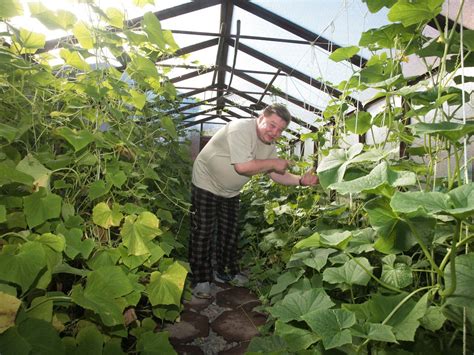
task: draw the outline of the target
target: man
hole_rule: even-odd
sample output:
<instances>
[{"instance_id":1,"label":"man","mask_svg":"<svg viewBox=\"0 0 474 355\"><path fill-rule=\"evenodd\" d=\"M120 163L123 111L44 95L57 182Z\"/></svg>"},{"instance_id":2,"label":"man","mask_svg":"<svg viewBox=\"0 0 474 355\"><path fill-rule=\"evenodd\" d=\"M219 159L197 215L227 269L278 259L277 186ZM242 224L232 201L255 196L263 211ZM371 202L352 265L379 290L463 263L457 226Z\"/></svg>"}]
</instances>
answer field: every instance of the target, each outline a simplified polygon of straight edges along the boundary
<instances>
[{"instance_id":1,"label":"man","mask_svg":"<svg viewBox=\"0 0 474 355\"><path fill-rule=\"evenodd\" d=\"M237 221L239 206L239 194L242 187L254 174L267 173L275 182L287 185L298 185L311 186L318 183L318 178L311 170L300 177L287 171L292 162L278 158L275 142L290 123L292 117L286 107L280 104L272 104L266 108L257 119L241 119L232 121L216 133L198 155L193 165L192 188L191 233L189 243L189 260L195 286L192 293L197 297L209 299L213 277L213 267L211 263L214 229L217 234L215 246L216 262L214 275L215 281L226 282L232 281L239 283L243 277L238 273L237 246L238 242Z\"/></svg>"}]
</instances>

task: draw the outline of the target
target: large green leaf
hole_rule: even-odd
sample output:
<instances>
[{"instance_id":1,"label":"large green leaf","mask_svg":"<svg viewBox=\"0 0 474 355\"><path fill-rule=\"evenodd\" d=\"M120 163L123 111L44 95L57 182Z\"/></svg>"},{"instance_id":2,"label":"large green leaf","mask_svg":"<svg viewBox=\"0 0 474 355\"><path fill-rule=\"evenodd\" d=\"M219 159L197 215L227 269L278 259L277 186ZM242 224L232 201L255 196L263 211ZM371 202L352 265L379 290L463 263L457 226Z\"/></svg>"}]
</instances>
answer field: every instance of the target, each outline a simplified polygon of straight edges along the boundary
<instances>
[{"instance_id":1,"label":"large green leaf","mask_svg":"<svg viewBox=\"0 0 474 355\"><path fill-rule=\"evenodd\" d=\"M124 13L118 9L114 8L107 8L105 12L107 16L107 20L109 24L117 28L123 29L123 26L125 18Z\"/></svg>"},{"instance_id":2,"label":"large green leaf","mask_svg":"<svg viewBox=\"0 0 474 355\"><path fill-rule=\"evenodd\" d=\"M286 323L295 320L300 321L301 317L310 312L319 309L328 309L335 305L334 304L323 288L309 289L311 290L293 292L287 295L281 300L277 302L274 306L269 309L270 314L282 321Z\"/></svg>"},{"instance_id":3,"label":"large green leaf","mask_svg":"<svg viewBox=\"0 0 474 355\"><path fill-rule=\"evenodd\" d=\"M361 0L366 4L368 8L371 13L375 13L377 12L384 7L390 8L393 4L397 2L397 0Z\"/></svg>"},{"instance_id":4,"label":"large green leaf","mask_svg":"<svg viewBox=\"0 0 474 355\"><path fill-rule=\"evenodd\" d=\"M143 17L143 28L151 42L157 45L161 49L165 49L165 42L162 31L161 25L159 19L151 12L147 12Z\"/></svg>"},{"instance_id":5,"label":"large green leaf","mask_svg":"<svg viewBox=\"0 0 474 355\"><path fill-rule=\"evenodd\" d=\"M106 203L102 202L98 204L93 208L93 213L92 217L94 223L106 229L108 229L113 226L119 226L123 216L119 209L119 206L115 205L112 211Z\"/></svg>"},{"instance_id":6,"label":"large green leaf","mask_svg":"<svg viewBox=\"0 0 474 355\"><path fill-rule=\"evenodd\" d=\"M322 339L325 350L352 343L352 337L349 328L356 323L356 318L353 313L342 309L321 309L309 313L301 318L306 321L313 331L315 331Z\"/></svg>"},{"instance_id":7,"label":"large green leaf","mask_svg":"<svg viewBox=\"0 0 474 355\"><path fill-rule=\"evenodd\" d=\"M160 120L161 125L174 140L178 139L178 137L175 125L171 117L167 116L163 116Z\"/></svg>"},{"instance_id":8,"label":"large green leaf","mask_svg":"<svg viewBox=\"0 0 474 355\"><path fill-rule=\"evenodd\" d=\"M464 185L460 186L448 192L450 198L451 204L451 209L443 211L446 213L460 219L464 219L474 214L474 183Z\"/></svg>"},{"instance_id":9,"label":"large green leaf","mask_svg":"<svg viewBox=\"0 0 474 355\"><path fill-rule=\"evenodd\" d=\"M372 118L370 113L364 111L360 111L355 114L351 115L345 119L345 126L348 131L360 135L365 133L371 128L372 122Z\"/></svg>"},{"instance_id":10,"label":"large green leaf","mask_svg":"<svg viewBox=\"0 0 474 355\"><path fill-rule=\"evenodd\" d=\"M61 58L65 61L66 64L78 69L82 71L88 71L90 70L90 66L84 59L80 53L76 51L69 51L68 49L62 48L59 53Z\"/></svg>"},{"instance_id":11,"label":"large green leaf","mask_svg":"<svg viewBox=\"0 0 474 355\"><path fill-rule=\"evenodd\" d=\"M405 28L402 24L396 23L391 24L380 27L374 29L370 29L362 33L359 41L359 45L362 46L367 47L374 50L382 48L392 48L400 45L412 39L414 34L412 30L413 29Z\"/></svg>"},{"instance_id":12,"label":"large green leaf","mask_svg":"<svg viewBox=\"0 0 474 355\"><path fill-rule=\"evenodd\" d=\"M86 286L84 289L78 284L73 287L71 295L73 301L82 307L93 311L99 315L103 323L107 326L115 326L123 323L123 311L127 304L122 297L133 292L134 286L121 268L116 266L107 266L96 269L88 274Z\"/></svg>"},{"instance_id":13,"label":"large green leaf","mask_svg":"<svg viewBox=\"0 0 474 355\"><path fill-rule=\"evenodd\" d=\"M291 285L297 282L304 273L304 270L290 270L280 275L277 280L277 283L272 286L270 291L269 293L269 297L271 297L284 291Z\"/></svg>"},{"instance_id":14,"label":"large green leaf","mask_svg":"<svg viewBox=\"0 0 474 355\"><path fill-rule=\"evenodd\" d=\"M108 249L99 250L98 252L94 253L93 257L89 260L87 262L88 267L92 269L92 270L96 270L102 267L108 266L112 266L116 265L121 256L119 250L115 248L106 248Z\"/></svg>"},{"instance_id":15,"label":"large green leaf","mask_svg":"<svg viewBox=\"0 0 474 355\"><path fill-rule=\"evenodd\" d=\"M350 46L348 47L343 47L339 48L332 52L329 58L336 62L339 62L343 60L346 60L352 57L359 52L359 47L355 46Z\"/></svg>"},{"instance_id":16,"label":"large green leaf","mask_svg":"<svg viewBox=\"0 0 474 355\"><path fill-rule=\"evenodd\" d=\"M420 322L423 327L433 332L440 330L447 318L442 312L443 308L442 306L429 306L423 318L420 319Z\"/></svg>"},{"instance_id":17,"label":"large green leaf","mask_svg":"<svg viewBox=\"0 0 474 355\"><path fill-rule=\"evenodd\" d=\"M138 217L134 215L125 217L125 221L120 233L123 239L123 245L128 248L129 255L134 255L138 256L151 253L146 244L147 242L152 240L157 236L161 234L161 230L159 228L159 220L155 215L149 212L142 212Z\"/></svg>"},{"instance_id":18,"label":"large green leaf","mask_svg":"<svg viewBox=\"0 0 474 355\"><path fill-rule=\"evenodd\" d=\"M407 223L402 220L392 209L387 199L383 198L376 198L366 203L364 207L368 213L369 221L379 237L374 245L376 249L384 253L397 253L408 250L418 242L409 227ZM434 227L436 222L433 218L416 217L411 219L412 224L417 225L417 232L425 243L429 243L432 237Z\"/></svg>"},{"instance_id":19,"label":"large green leaf","mask_svg":"<svg viewBox=\"0 0 474 355\"><path fill-rule=\"evenodd\" d=\"M317 248L319 249L314 249L298 252L292 255L287 265L287 268L296 267L300 267L304 265L319 271L327 264L328 256L336 251L335 249L327 248Z\"/></svg>"},{"instance_id":20,"label":"large green leaf","mask_svg":"<svg viewBox=\"0 0 474 355\"><path fill-rule=\"evenodd\" d=\"M413 283L413 276L412 271L410 266L404 263L399 262L395 262L395 258L391 255L393 258L384 258L384 262L382 270L381 280L386 283L395 287L401 289L410 285ZM385 261L390 260L387 262Z\"/></svg>"},{"instance_id":21,"label":"large green leaf","mask_svg":"<svg viewBox=\"0 0 474 355\"><path fill-rule=\"evenodd\" d=\"M68 229L63 225L59 225L56 231L57 234L61 234L65 237L66 243L65 249L65 253L70 259L74 259L77 255L81 254L84 259L88 259L90 254L95 246L95 243L93 239L83 239L83 231L78 228L74 228Z\"/></svg>"},{"instance_id":22,"label":"large green leaf","mask_svg":"<svg viewBox=\"0 0 474 355\"><path fill-rule=\"evenodd\" d=\"M290 351L295 352L306 349L311 345L320 340L320 336L313 332L306 329L299 328L285 323L279 320L275 321L275 335L283 338L288 345Z\"/></svg>"},{"instance_id":23,"label":"large green leaf","mask_svg":"<svg viewBox=\"0 0 474 355\"><path fill-rule=\"evenodd\" d=\"M453 294L447 298L447 302L461 307L467 307L474 308L474 275L472 271L474 268L474 253L472 253L457 256L455 260L456 272L456 288ZM452 285L453 277L450 263L446 267L445 277L446 283L446 288L448 288Z\"/></svg>"},{"instance_id":24,"label":"large green leaf","mask_svg":"<svg viewBox=\"0 0 474 355\"><path fill-rule=\"evenodd\" d=\"M387 191L387 187L395 187L413 185L416 183L416 177L415 173L407 171L394 171L388 167L387 161L382 161L380 164L373 168L369 174L353 180L347 181L343 181L329 185L329 188L337 191L342 194L366 192L375 193L382 193Z\"/></svg>"},{"instance_id":25,"label":"large green leaf","mask_svg":"<svg viewBox=\"0 0 474 355\"><path fill-rule=\"evenodd\" d=\"M33 177L17 170L15 165L13 161L8 160L0 162L0 186L6 185L12 183L20 183L28 186L32 186L34 181Z\"/></svg>"},{"instance_id":26,"label":"large green leaf","mask_svg":"<svg viewBox=\"0 0 474 355\"><path fill-rule=\"evenodd\" d=\"M454 143L458 141L465 136L469 137L474 135L474 122L461 123L449 122L427 123L421 122L409 126L415 135L421 136L425 134L430 135L439 135L444 137Z\"/></svg>"},{"instance_id":27,"label":"large green leaf","mask_svg":"<svg viewBox=\"0 0 474 355\"><path fill-rule=\"evenodd\" d=\"M0 137L6 138L5 139L9 142L7 143L12 143L15 139L16 138L18 133L19 133L19 129L15 127L13 127L3 123L0 123Z\"/></svg>"},{"instance_id":28,"label":"large green leaf","mask_svg":"<svg viewBox=\"0 0 474 355\"><path fill-rule=\"evenodd\" d=\"M95 40L92 32L88 25L82 21L78 21L74 26L72 31L79 43L84 49L93 49L94 47Z\"/></svg>"},{"instance_id":29,"label":"large green leaf","mask_svg":"<svg viewBox=\"0 0 474 355\"><path fill-rule=\"evenodd\" d=\"M270 336L255 337L251 340L248 346L246 353L248 355L266 354L271 355L285 355L290 354L288 351L288 345L285 340L281 337L276 335L268 335Z\"/></svg>"},{"instance_id":30,"label":"large green leaf","mask_svg":"<svg viewBox=\"0 0 474 355\"><path fill-rule=\"evenodd\" d=\"M21 2L17 0L2 0L0 3L0 18L6 19L12 17L19 16L23 15L23 8Z\"/></svg>"},{"instance_id":31,"label":"large green leaf","mask_svg":"<svg viewBox=\"0 0 474 355\"><path fill-rule=\"evenodd\" d=\"M394 211L410 215L416 214L422 212L432 215L441 214L446 214L451 215L457 218L462 219L474 214L474 183L470 183L456 188L447 193L435 192L397 192L393 197L390 204Z\"/></svg>"},{"instance_id":32,"label":"large green leaf","mask_svg":"<svg viewBox=\"0 0 474 355\"><path fill-rule=\"evenodd\" d=\"M376 323L383 323L392 327L397 340L409 341L413 341L416 331L420 324L420 319L425 315L427 308L427 300L429 293L426 294L416 302L412 299L406 301L398 308L399 305L408 294L405 293L393 296L384 296L380 294L376 294L362 306L366 305L368 308L369 321ZM392 312L396 307L397 311L387 320L386 319Z\"/></svg>"},{"instance_id":33,"label":"large green leaf","mask_svg":"<svg viewBox=\"0 0 474 355\"><path fill-rule=\"evenodd\" d=\"M347 150L343 149L335 149L331 150L328 156L323 158L318 166L317 172L318 174L320 184L325 188L326 188L331 184L342 180L347 167L351 162L353 158L362 152L363 146L360 142L351 147Z\"/></svg>"},{"instance_id":34,"label":"large green leaf","mask_svg":"<svg viewBox=\"0 0 474 355\"><path fill-rule=\"evenodd\" d=\"M88 196L90 200L94 200L102 196L103 196L109 192L112 186L112 183L108 182L107 183L102 180L97 180L90 184L89 187Z\"/></svg>"},{"instance_id":35,"label":"large green leaf","mask_svg":"<svg viewBox=\"0 0 474 355\"><path fill-rule=\"evenodd\" d=\"M47 194L44 189L39 189L41 190L23 198L24 211L28 225L31 228L38 226L50 219L60 218L61 208L62 199L59 195L53 194Z\"/></svg>"},{"instance_id":36,"label":"large green leaf","mask_svg":"<svg viewBox=\"0 0 474 355\"><path fill-rule=\"evenodd\" d=\"M38 49L44 48L46 38L45 34L37 33L21 28L19 32L19 36L18 40L21 45L23 50L29 53L34 53Z\"/></svg>"},{"instance_id":37,"label":"large green leaf","mask_svg":"<svg viewBox=\"0 0 474 355\"><path fill-rule=\"evenodd\" d=\"M400 21L404 26L408 26L425 22L437 16L441 11L444 0L400 0L392 6L388 14L388 19L393 22L397 22Z\"/></svg>"},{"instance_id":38,"label":"large green leaf","mask_svg":"<svg viewBox=\"0 0 474 355\"><path fill-rule=\"evenodd\" d=\"M68 127L61 127L56 130L56 134L64 139L73 146L76 152L86 147L96 139L93 134L86 130L74 130Z\"/></svg>"},{"instance_id":39,"label":"large green leaf","mask_svg":"<svg viewBox=\"0 0 474 355\"><path fill-rule=\"evenodd\" d=\"M15 319L19 308L21 304L21 300L14 296L0 291L0 304L2 305L0 308L0 334L4 333L8 329L15 325Z\"/></svg>"},{"instance_id":40,"label":"large green leaf","mask_svg":"<svg viewBox=\"0 0 474 355\"><path fill-rule=\"evenodd\" d=\"M85 291L85 295L93 298L100 297L117 298L128 294L133 291L133 286L127 276L121 268L116 266L110 266L97 269L93 271L88 275Z\"/></svg>"},{"instance_id":41,"label":"large green leaf","mask_svg":"<svg viewBox=\"0 0 474 355\"><path fill-rule=\"evenodd\" d=\"M37 187L45 187L49 192L50 186L50 179L52 171L48 169L30 154L27 154L18 164L16 168L19 171L32 176L34 180L33 184Z\"/></svg>"},{"instance_id":42,"label":"large green leaf","mask_svg":"<svg viewBox=\"0 0 474 355\"><path fill-rule=\"evenodd\" d=\"M32 354L47 355L49 354L54 355L64 354L65 349L63 343L62 343L58 333L49 322L42 320L31 318L27 318L17 326L17 334L28 344Z\"/></svg>"},{"instance_id":43,"label":"large green leaf","mask_svg":"<svg viewBox=\"0 0 474 355\"><path fill-rule=\"evenodd\" d=\"M326 232L322 232L320 236L320 242L322 247L326 247L340 249L345 249L352 237L352 233L349 231L342 231L336 230L334 231Z\"/></svg>"},{"instance_id":44,"label":"large green leaf","mask_svg":"<svg viewBox=\"0 0 474 355\"><path fill-rule=\"evenodd\" d=\"M340 267L334 267L325 269L323 273L323 280L329 283L334 284L338 284L342 283L348 285L359 285L366 286L370 279L370 275L366 272L370 272L374 269L366 258L358 258L352 259ZM364 268L367 270L365 272ZM358 265L361 264L362 266Z\"/></svg>"},{"instance_id":45,"label":"large green leaf","mask_svg":"<svg viewBox=\"0 0 474 355\"><path fill-rule=\"evenodd\" d=\"M48 322L51 322L53 317L53 301L46 296L40 296L34 298L30 305L30 309L26 311L29 318L41 319Z\"/></svg>"},{"instance_id":46,"label":"large green leaf","mask_svg":"<svg viewBox=\"0 0 474 355\"><path fill-rule=\"evenodd\" d=\"M301 240L297 243L295 244L294 248L297 249L309 248L316 247L320 247L321 245L320 238L320 234L316 232L310 236L306 238Z\"/></svg>"},{"instance_id":47,"label":"large green leaf","mask_svg":"<svg viewBox=\"0 0 474 355\"><path fill-rule=\"evenodd\" d=\"M366 323L362 325L358 324L351 328L351 332L353 336L360 337L367 339L376 341L389 342L397 342L396 338L393 332L393 328L387 325L375 323Z\"/></svg>"},{"instance_id":48,"label":"large green leaf","mask_svg":"<svg viewBox=\"0 0 474 355\"><path fill-rule=\"evenodd\" d=\"M52 11L48 9L40 2L33 2L28 4L30 10L31 16L36 18L50 30L60 29L67 30L73 27L73 26L77 21L76 16L72 13L68 11L64 10Z\"/></svg>"},{"instance_id":49,"label":"large green leaf","mask_svg":"<svg viewBox=\"0 0 474 355\"><path fill-rule=\"evenodd\" d=\"M103 346L104 340L104 335L98 330L96 326L93 325L80 328L77 334L76 339L77 346L76 351L77 354L102 355Z\"/></svg>"},{"instance_id":50,"label":"large green leaf","mask_svg":"<svg viewBox=\"0 0 474 355\"><path fill-rule=\"evenodd\" d=\"M170 267L163 272L156 271L151 274L151 278L146 290L150 302L153 306L158 305L174 305L179 306L181 302L181 298L184 287L184 283L187 275L187 270L179 262L175 261Z\"/></svg>"},{"instance_id":51,"label":"large green leaf","mask_svg":"<svg viewBox=\"0 0 474 355\"><path fill-rule=\"evenodd\" d=\"M142 333L138 339L136 348L139 353L145 355L176 355L176 352L170 343L168 339L168 332L161 332L147 331L149 332Z\"/></svg>"},{"instance_id":52,"label":"large green leaf","mask_svg":"<svg viewBox=\"0 0 474 355\"><path fill-rule=\"evenodd\" d=\"M365 252L369 252L374 250L375 231L371 228L366 228L351 232L353 236L349 243L347 250L350 253L355 254L359 254Z\"/></svg>"}]
</instances>

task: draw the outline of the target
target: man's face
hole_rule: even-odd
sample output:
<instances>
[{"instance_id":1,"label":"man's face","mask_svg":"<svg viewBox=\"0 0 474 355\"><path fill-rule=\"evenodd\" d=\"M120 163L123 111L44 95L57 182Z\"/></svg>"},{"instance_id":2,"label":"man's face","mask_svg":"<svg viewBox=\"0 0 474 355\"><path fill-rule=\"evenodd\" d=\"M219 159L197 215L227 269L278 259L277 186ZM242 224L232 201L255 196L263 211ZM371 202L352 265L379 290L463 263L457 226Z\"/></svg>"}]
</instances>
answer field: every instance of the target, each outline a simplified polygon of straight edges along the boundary
<instances>
[{"instance_id":1,"label":"man's face","mask_svg":"<svg viewBox=\"0 0 474 355\"><path fill-rule=\"evenodd\" d=\"M275 114L272 114L268 116L261 115L257 120L257 136L263 143L268 144L272 143L278 139L281 135L284 130L287 126L286 121L282 119L282 118Z\"/></svg>"}]
</instances>

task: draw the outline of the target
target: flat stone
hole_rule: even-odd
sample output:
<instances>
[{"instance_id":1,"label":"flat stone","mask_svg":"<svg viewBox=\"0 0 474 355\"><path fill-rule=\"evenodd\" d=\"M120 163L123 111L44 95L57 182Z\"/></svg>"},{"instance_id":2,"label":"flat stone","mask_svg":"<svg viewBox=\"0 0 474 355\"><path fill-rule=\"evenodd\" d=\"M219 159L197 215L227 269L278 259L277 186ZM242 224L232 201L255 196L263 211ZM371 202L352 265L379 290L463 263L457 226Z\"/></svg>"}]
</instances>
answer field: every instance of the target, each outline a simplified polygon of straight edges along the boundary
<instances>
[{"instance_id":1,"label":"flat stone","mask_svg":"<svg viewBox=\"0 0 474 355\"><path fill-rule=\"evenodd\" d=\"M204 353L198 346L190 345L184 345L180 344L174 346L175 351L179 354L177 355L204 355Z\"/></svg>"},{"instance_id":2,"label":"flat stone","mask_svg":"<svg viewBox=\"0 0 474 355\"><path fill-rule=\"evenodd\" d=\"M237 341L235 342L249 341L254 337L260 335L260 333L257 327L265 324L266 320L265 316L256 312L247 312L242 307L234 310L224 312L211 323L212 330L223 337L227 341Z\"/></svg>"},{"instance_id":3,"label":"flat stone","mask_svg":"<svg viewBox=\"0 0 474 355\"><path fill-rule=\"evenodd\" d=\"M246 353L248 346L250 342L248 340L247 342L243 342L239 344L239 345L229 349L219 352L218 355L243 355Z\"/></svg>"},{"instance_id":4,"label":"flat stone","mask_svg":"<svg viewBox=\"0 0 474 355\"><path fill-rule=\"evenodd\" d=\"M180 317L180 321L164 327L169 333L170 343L175 344L186 343L196 338L205 337L209 336L209 321L207 317L195 312L184 310Z\"/></svg>"},{"instance_id":5,"label":"flat stone","mask_svg":"<svg viewBox=\"0 0 474 355\"><path fill-rule=\"evenodd\" d=\"M199 312L204 309L206 308L212 303L213 299L203 299L192 296L191 300L189 301L185 301L184 304L184 309L186 310Z\"/></svg>"},{"instance_id":6,"label":"flat stone","mask_svg":"<svg viewBox=\"0 0 474 355\"><path fill-rule=\"evenodd\" d=\"M246 303L253 301L258 301L258 298L252 293L248 289L240 287L233 287L217 293L216 296L216 304L222 307L232 308L236 308Z\"/></svg>"}]
</instances>

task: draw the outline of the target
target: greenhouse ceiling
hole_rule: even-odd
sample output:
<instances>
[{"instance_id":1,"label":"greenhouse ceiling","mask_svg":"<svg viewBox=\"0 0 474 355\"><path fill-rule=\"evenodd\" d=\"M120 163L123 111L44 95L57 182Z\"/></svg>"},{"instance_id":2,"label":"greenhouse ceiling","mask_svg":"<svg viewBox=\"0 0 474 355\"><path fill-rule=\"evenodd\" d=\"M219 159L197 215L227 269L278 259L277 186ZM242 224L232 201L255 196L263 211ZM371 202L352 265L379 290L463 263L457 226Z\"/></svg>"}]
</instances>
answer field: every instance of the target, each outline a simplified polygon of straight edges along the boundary
<instances>
[{"instance_id":1,"label":"greenhouse ceiling","mask_svg":"<svg viewBox=\"0 0 474 355\"><path fill-rule=\"evenodd\" d=\"M172 55L157 61L155 65L168 70L167 74L183 101L167 113L182 116L182 127L191 127L202 124L221 124L234 119L255 117L263 107L272 102L285 103L294 117L288 131L291 137L299 137L301 133L316 131L319 126L327 123L321 114L331 100L341 95L337 85L351 76L353 72L363 67L372 54L367 51L361 51L348 60L336 62L328 57L338 48L357 45L363 32L390 23L387 18L388 8L371 14L364 0L304 0L290 1L205 0L185 1L172 0L123 2L102 0L96 2L101 8L116 7L125 13L129 26L139 26L145 12L150 11L160 20L162 28L171 31L180 48ZM373 88L351 95L349 111L365 107L376 93ZM71 40L71 34L47 31L48 39L44 51L53 51ZM45 6L52 9L70 8L79 17L88 15L81 13L80 2L67 1L62 4L51 1L42 1ZM450 1L451 8L446 3L441 14L436 19L442 27L446 22L446 18L454 18L457 1ZM431 21L425 31L428 36L436 36L435 24ZM473 16L464 16L463 24L465 28L472 28ZM467 1L464 6L467 14L472 14L473 1ZM34 25L30 18L23 26ZM450 19L448 24L451 28L455 22ZM17 18L19 26L22 18Z\"/></svg>"}]
</instances>

